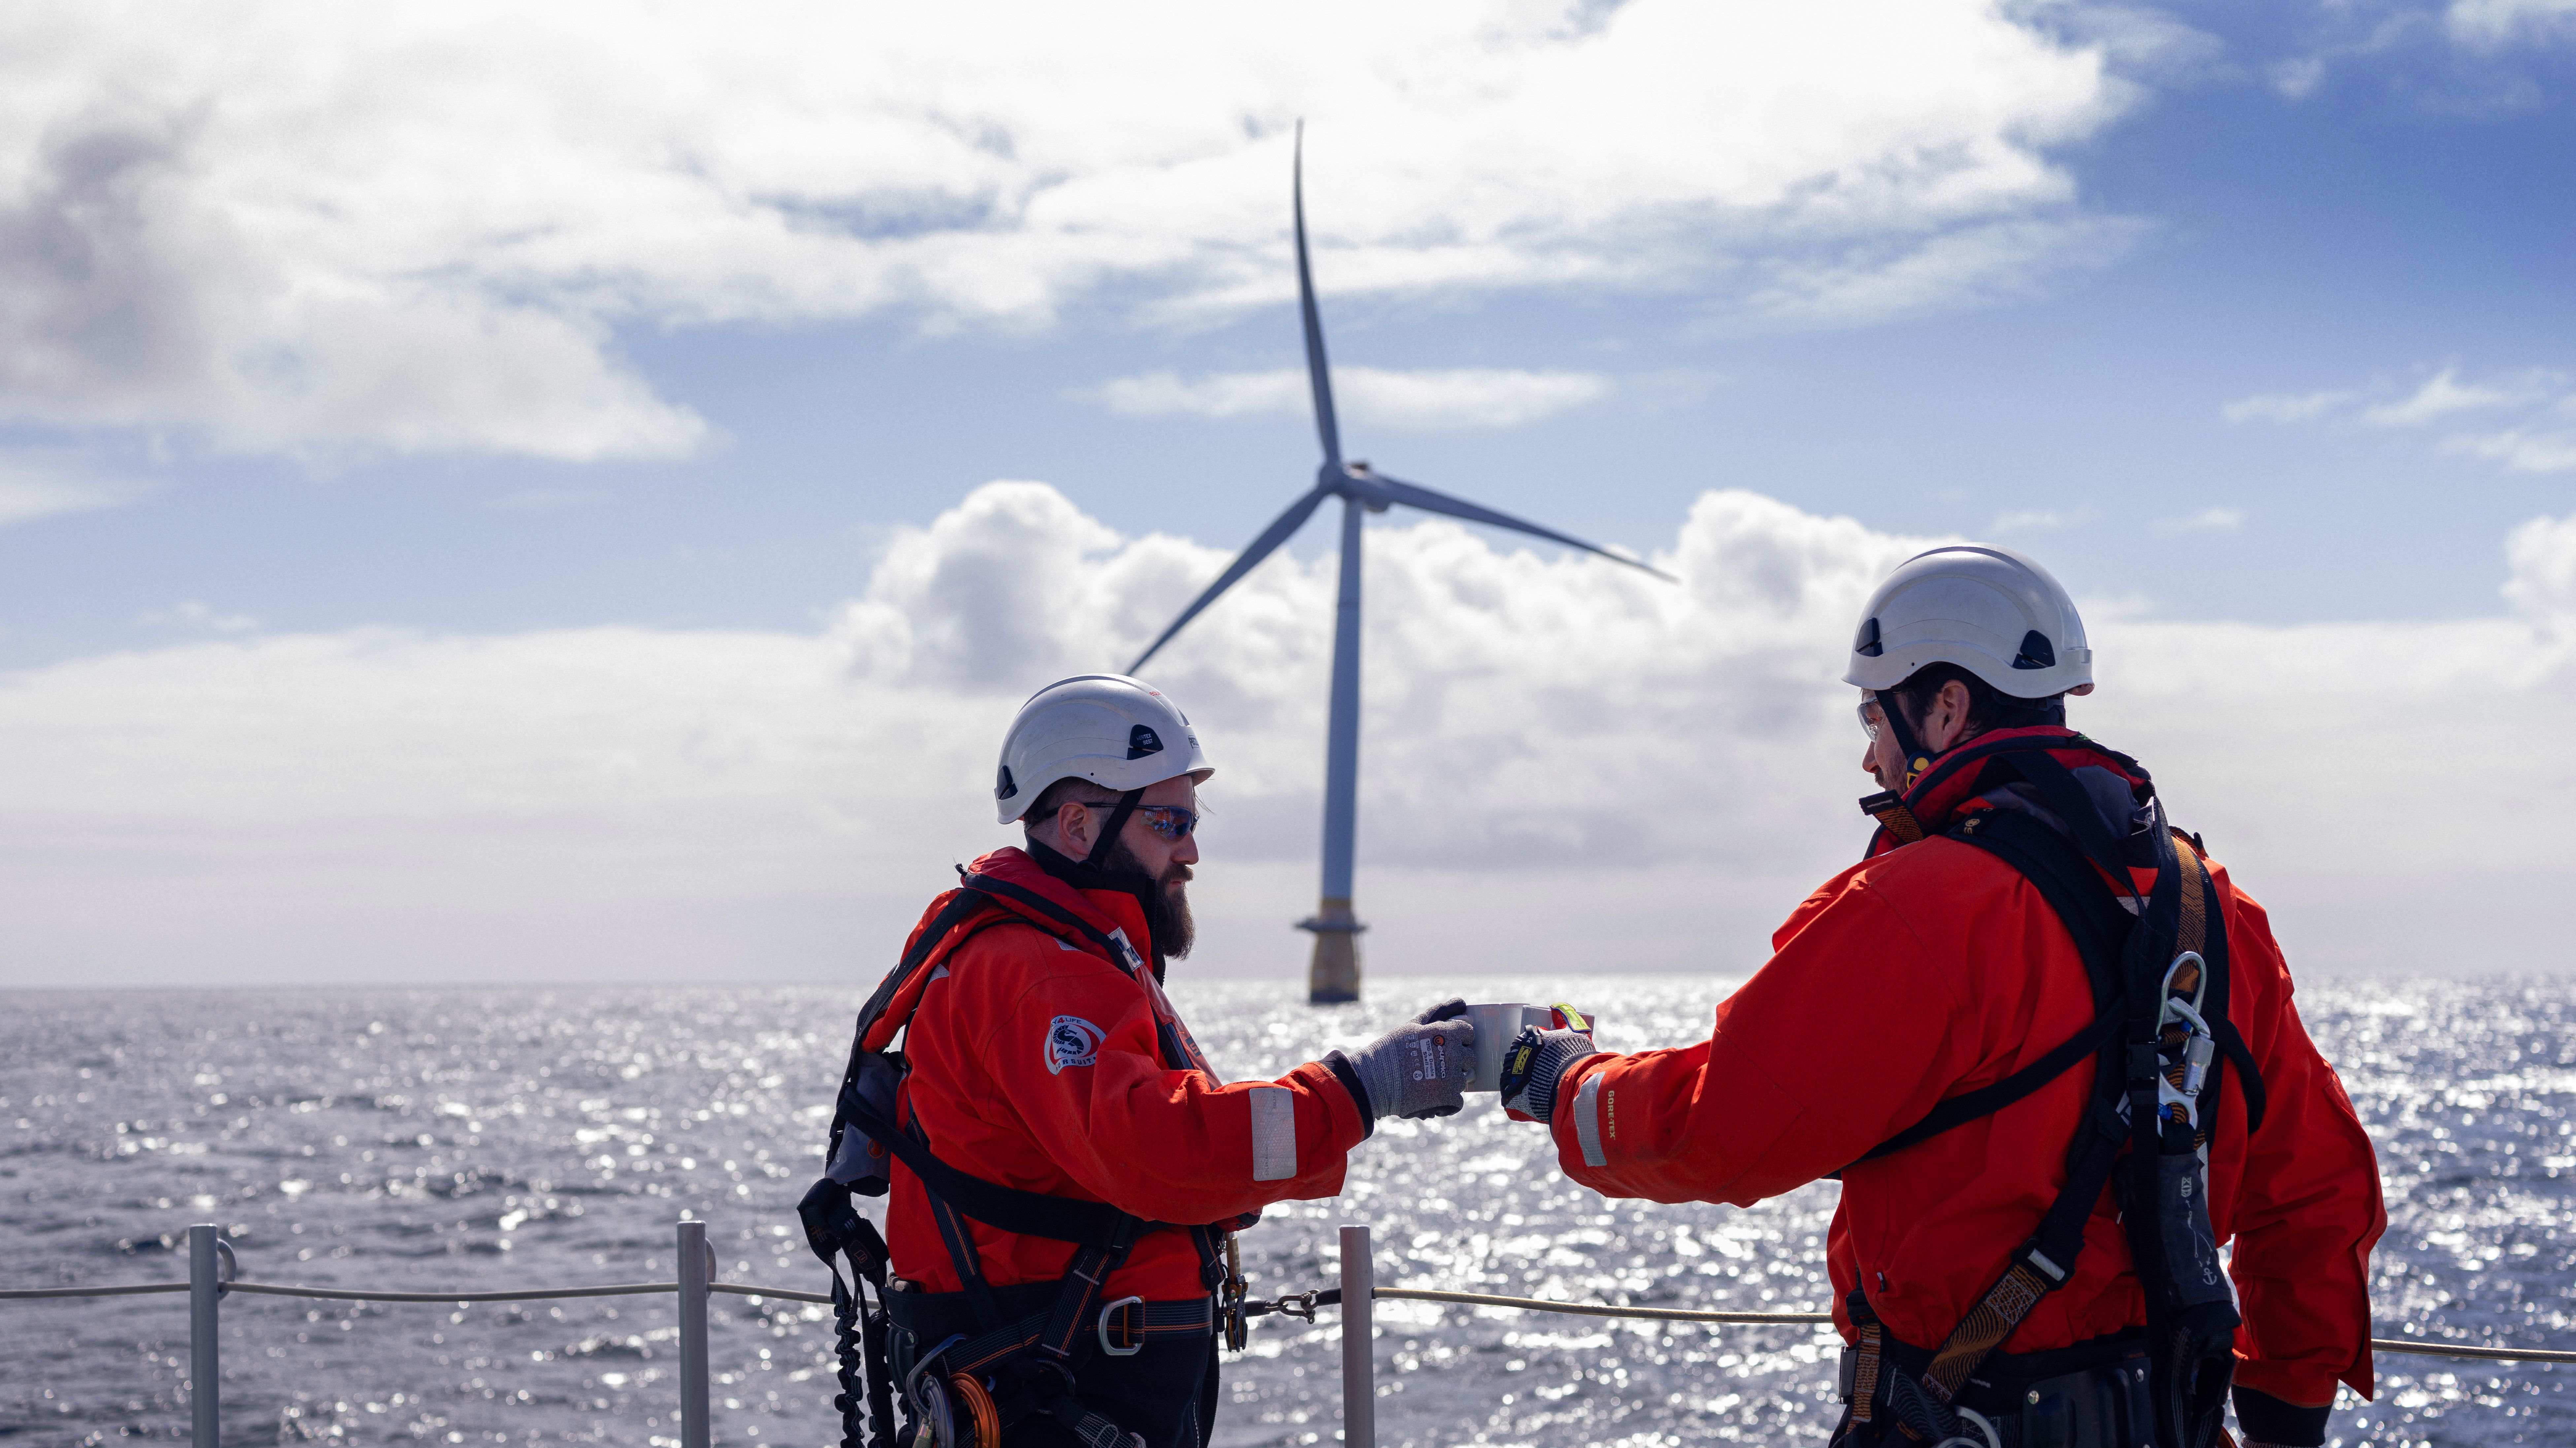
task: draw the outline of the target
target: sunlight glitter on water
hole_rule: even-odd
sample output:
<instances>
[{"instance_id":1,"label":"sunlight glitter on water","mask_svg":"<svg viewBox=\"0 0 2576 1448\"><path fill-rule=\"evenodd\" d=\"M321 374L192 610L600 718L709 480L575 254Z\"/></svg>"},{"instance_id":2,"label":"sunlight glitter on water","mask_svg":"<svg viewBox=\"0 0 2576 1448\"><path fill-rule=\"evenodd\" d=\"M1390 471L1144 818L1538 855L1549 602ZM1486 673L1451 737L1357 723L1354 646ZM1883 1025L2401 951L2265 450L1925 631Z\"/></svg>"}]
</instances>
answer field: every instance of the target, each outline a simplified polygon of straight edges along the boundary
<instances>
[{"instance_id":1,"label":"sunlight glitter on water","mask_svg":"<svg viewBox=\"0 0 2576 1448\"><path fill-rule=\"evenodd\" d=\"M856 991L20 995L0 1029L0 1184L12 1206L0 1274L11 1286L168 1279L187 1222L219 1218L234 1230L247 1276L324 1285L467 1291L670 1278L675 1219L706 1218L727 1279L815 1289L824 1279L794 1229L793 1204L813 1174ZM2576 1338L2576 1255L2567 1212L2576 1187L2576 991L2557 983L2315 983L2300 1001L2378 1144L2392 1219L2375 1286L2383 1332L2564 1346ZM1390 1123L1357 1152L1344 1199L1275 1207L1244 1242L1257 1293L1330 1283L1337 1223L1374 1225L1381 1284L1772 1312L1824 1309L1823 1238L1838 1188L1822 1183L1752 1209L1606 1202L1558 1176L1542 1140L1483 1100L1443 1123ZM673 1434L672 1314L650 1297L467 1307L324 1303L236 1296L226 1303L227 1420L259 1441L635 1443ZM1390 1301L1379 1308L1380 1440L1387 1444L1820 1442L1833 1419L1831 1337L1815 1331L1544 1318L1496 1310ZM0 1425L68 1444L184 1431L185 1312L173 1298L0 1305ZM2337 1413L2341 1442L2449 1444L2576 1441L2576 1415L2547 1367L2383 1357L2381 1401ZM738 1443L827 1441L835 1429L825 1313L799 1304L718 1298L714 1338L720 1437ZM1174 993L1218 1068L1234 1079L1271 1076L1334 1045L1363 1041L1452 988L1435 979L1384 978L1372 1004L1314 1010L1276 984L1178 985ZM1338 1329L1267 1319L1227 1374L1217 1440L1230 1448L1331 1441L1338 1427ZM1604 1045L1627 1050L1700 1038L1724 981L1677 977L1585 978L1576 994L1605 1008ZM1463 987L1479 997L1547 994L1539 983L1484 980Z\"/></svg>"}]
</instances>

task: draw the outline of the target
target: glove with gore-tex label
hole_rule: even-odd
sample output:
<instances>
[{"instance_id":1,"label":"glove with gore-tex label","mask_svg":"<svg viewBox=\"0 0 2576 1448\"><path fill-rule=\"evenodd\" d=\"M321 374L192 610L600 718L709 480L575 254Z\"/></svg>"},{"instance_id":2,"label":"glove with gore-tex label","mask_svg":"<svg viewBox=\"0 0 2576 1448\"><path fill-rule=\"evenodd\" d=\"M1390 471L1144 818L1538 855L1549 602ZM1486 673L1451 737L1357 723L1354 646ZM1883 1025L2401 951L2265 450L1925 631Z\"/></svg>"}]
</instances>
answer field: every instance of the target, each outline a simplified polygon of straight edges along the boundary
<instances>
[{"instance_id":1,"label":"glove with gore-tex label","mask_svg":"<svg viewBox=\"0 0 2576 1448\"><path fill-rule=\"evenodd\" d=\"M1415 1119L1455 1114L1463 1106L1463 1090L1474 1064L1474 1026L1466 1019L1464 999L1453 999L1440 1004L1357 1051L1337 1052L1363 1086L1367 1100L1363 1105L1374 1120L1394 1116Z\"/></svg>"}]
</instances>

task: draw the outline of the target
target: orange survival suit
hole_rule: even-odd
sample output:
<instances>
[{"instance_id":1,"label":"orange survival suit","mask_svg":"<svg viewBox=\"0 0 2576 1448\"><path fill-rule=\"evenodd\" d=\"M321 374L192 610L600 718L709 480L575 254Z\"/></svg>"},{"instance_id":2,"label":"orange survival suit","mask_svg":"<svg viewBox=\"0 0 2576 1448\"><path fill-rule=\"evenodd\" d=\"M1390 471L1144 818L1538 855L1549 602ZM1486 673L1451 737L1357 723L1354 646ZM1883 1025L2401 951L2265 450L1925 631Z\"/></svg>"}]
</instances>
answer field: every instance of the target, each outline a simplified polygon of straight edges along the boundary
<instances>
[{"instance_id":1,"label":"orange survival suit","mask_svg":"<svg viewBox=\"0 0 2576 1448\"><path fill-rule=\"evenodd\" d=\"M1828 1239L1838 1325L1848 1343L1870 1331L1923 1351L1943 1343L2022 1248L2068 1178L2069 1142L2086 1110L2096 1064L2085 1058L2021 1100L1867 1160L1873 1148L1933 1114L1937 1104L1999 1083L2075 1037L2097 1018L2086 967L2068 927L2024 872L1960 836L2000 811L2063 831L2069 824L1994 758L2015 749L2046 751L2121 834L2140 829L2152 791L2143 768L2061 727L1990 731L1935 764L1884 822L1865 859L1822 885L1774 933L1772 959L1718 1007L1710 1039L1681 1049L1596 1055L1571 1067L1558 1087L1551 1124L1566 1175L1610 1196L1747 1205L1841 1171L1842 1195ZM2288 1406L2329 1403L2338 1380L2370 1396L2368 1255L2386 1225L2373 1153L2343 1088L2304 1032L2265 912L2213 863L2205 866L2233 962L2225 1013L2259 1077L2231 1070L2206 1122L2208 1214L2219 1244L2233 1239L2238 1407L2252 1428L2245 1388ZM2104 1191L2085 1221L2071 1278L2030 1307L2005 1344L2013 1354L2042 1354L2131 1332L2147 1318L2114 1191ZM2153 887L2153 871L2133 873L2128 910Z\"/></svg>"},{"instance_id":2,"label":"orange survival suit","mask_svg":"<svg viewBox=\"0 0 2576 1448\"><path fill-rule=\"evenodd\" d=\"M1106 1203L1139 1217L1166 1223L1211 1224L1246 1216L1275 1201L1332 1197L1341 1191L1348 1151L1371 1130L1348 1088L1328 1065L1307 1062L1274 1082L1223 1083L1198 1059L1186 1070L1166 1064L1157 1033L1168 1026L1192 1059L1198 1050L1161 989L1163 958L1149 945L1133 965L1109 957L1082 932L1006 897L956 927L928 960L930 980L911 1016L905 1052L911 1071L897 1100L902 1120L916 1124L943 1162L994 1183L1051 1196ZM969 872L1028 889L1072 912L1114 940L1148 941L1141 904L1121 889L1074 887L1016 847L975 860ZM896 1274L932 1293L959 1292L963 1285L919 1177L896 1162L886 1232ZM1186 1230L1142 1235L1101 1289L1105 1300L1138 1295L1149 1302L1206 1297L1203 1252ZM995 1288L1059 1280L1076 1250L1069 1242L1009 1233L961 1218L986 1282ZM922 917L926 927L950 898L943 894ZM1058 856L1059 871L1080 877L1082 868Z\"/></svg>"},{"instance_id":3,"label":"orange survival suit","mask_svg":"<svg viewBox=\"0 0 2576 1448\"><path fill-rule=\"evenodd\" d=\"M1339 1052L1272 1082L1221 1083L1161 989L1165 960L1146 920L1143 875L1098 870L1035 844L984 855L924 913L897 964L862 1011L827 1150L827 1172L798 1208L815 1252L834 1267L844 1444L892 1448L896 1389L915 1428L936 1442L1024 1448L1205 1448L1217 1401L1217 1330L1238 1348L1243 1283L1222 1247L1270 1201L1337 1195L1349 1149L1371 1132L1365 1088ZM852 1209L850 1195L890 1194L885 1239Z\"/></svg>"}]
</instances>

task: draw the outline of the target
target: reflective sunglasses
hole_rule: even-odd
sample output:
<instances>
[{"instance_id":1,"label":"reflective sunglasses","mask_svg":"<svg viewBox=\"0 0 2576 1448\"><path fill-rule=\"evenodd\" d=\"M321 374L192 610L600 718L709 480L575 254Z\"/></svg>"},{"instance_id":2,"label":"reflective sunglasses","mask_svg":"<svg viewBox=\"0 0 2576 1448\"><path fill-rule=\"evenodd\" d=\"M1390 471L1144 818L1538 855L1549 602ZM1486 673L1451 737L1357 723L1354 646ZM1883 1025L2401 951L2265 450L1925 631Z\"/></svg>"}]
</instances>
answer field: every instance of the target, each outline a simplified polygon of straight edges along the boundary
<instances>
[{"instance_id":1,"label":"reflective sunglasses","mask_svg":"<svg viewBox=\"0 0 2576 1448\"><path fill-rule=\"evenodd\" d=\"M1865 694L1857 709L1860 725L1869 740L1875 742L1880 738L1881 721L1872 717L1872 710L1877 701L1874 694Z\"/></svg>"},{"instance_id":2,"label":"reflective sunglasses","mask_svg":"<svg viewBox=\"0 0 2576 1448\"><path fill-rule=\"evenodd\" d=\"M1164 841L1176 843L1191 836L1202 813L1184 807L1138 805L1134 811L1135 815L1142 817L1155 835ZM1114 810L1118 805L1112 802L1085 802L1086 808Z\"/></svg>"}]
</instances>

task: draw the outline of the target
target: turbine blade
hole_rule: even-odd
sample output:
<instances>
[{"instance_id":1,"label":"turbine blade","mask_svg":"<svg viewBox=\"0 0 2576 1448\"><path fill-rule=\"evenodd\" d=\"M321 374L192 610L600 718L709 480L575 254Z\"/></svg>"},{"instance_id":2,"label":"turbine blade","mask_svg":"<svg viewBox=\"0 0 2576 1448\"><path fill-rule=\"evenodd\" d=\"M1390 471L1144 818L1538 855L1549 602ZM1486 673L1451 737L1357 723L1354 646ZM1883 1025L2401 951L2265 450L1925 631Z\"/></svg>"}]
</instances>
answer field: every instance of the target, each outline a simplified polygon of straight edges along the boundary
<instances>
[{"instance_id":1,"label":"turbine blade","mask_svg":"<svg viewBox=\"0 0 2576 1448\"><path fill-rule=\"evenodd\" d=\"M1213 601L1292 536L1331 493L1319 485L1295 502L1235 558L1228 568L1175 619L1125 671L1135 675L1156 652Z\"/></svg>"},{"instance_id":2,"label":"turbine blade","mask_svg":"<svg viewBox=\"0 0 2576 1448\"><path fill-rule=\"evenodd\" d=\"M1337 468L1342 459L1324 342L1311 276L1302 199L1302 117L1297 124L1292 190L1296 253L1305 351L1319 436L1328 468Z\"/></svg>"},{"instance_id":3,"label":"turbine blade","mask_svg":"<svg viewBox=\"0 0 2576 1448\"><path fill-rule=\"evenodd\" d=\"M1371 471L1363 475L1395 502L1411 507L1539 537L1623 563L1669 581L1680 581L1645 563L1560 532L1426 488Z\"/></svg>"}]
</instances>

